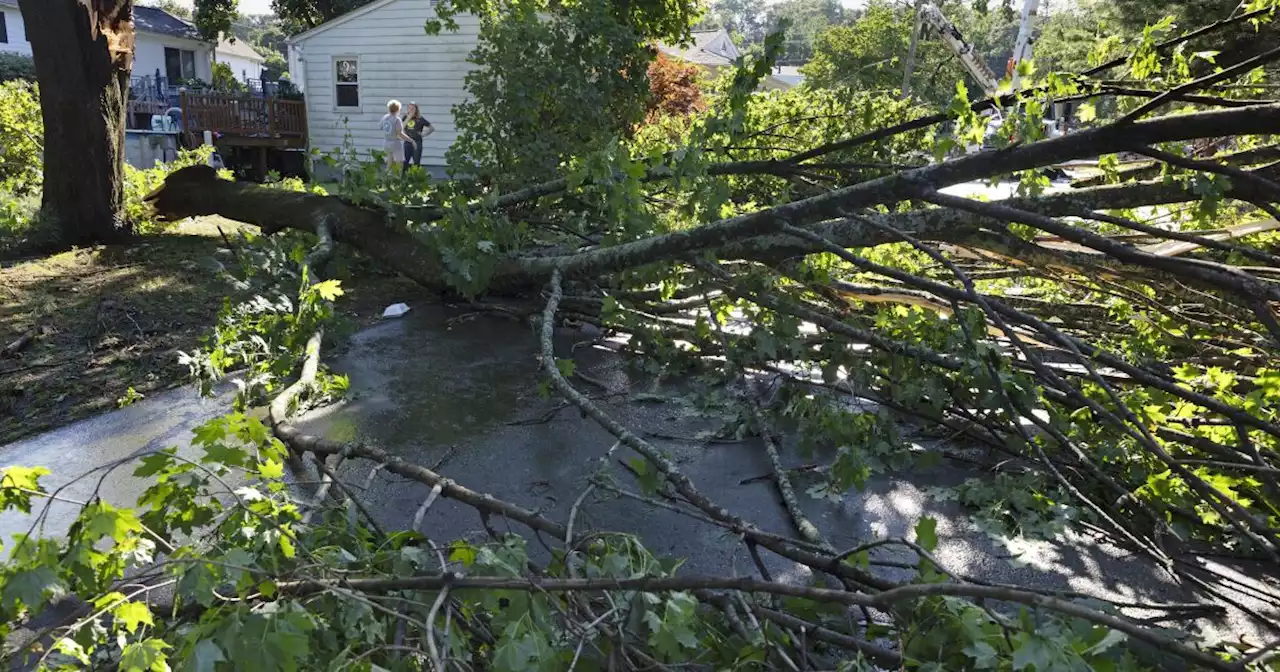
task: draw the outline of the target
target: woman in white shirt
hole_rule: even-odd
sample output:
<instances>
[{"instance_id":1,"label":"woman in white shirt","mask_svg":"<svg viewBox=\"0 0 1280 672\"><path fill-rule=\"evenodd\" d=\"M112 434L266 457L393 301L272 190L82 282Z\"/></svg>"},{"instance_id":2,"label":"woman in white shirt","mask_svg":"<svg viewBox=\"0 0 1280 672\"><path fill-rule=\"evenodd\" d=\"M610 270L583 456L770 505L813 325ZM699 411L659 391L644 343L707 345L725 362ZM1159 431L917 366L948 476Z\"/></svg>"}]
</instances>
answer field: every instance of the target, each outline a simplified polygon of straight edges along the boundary
<instances>
[{"instance_id":1,"label":"woman in white shirt","mask_svg":"<svg viewBox=\"0 0 1280 672\"><path fill-rule=\"evenodd\" d=\"M396 166L404 163L405 149L405 143L416 145L412 138L405 133L404 124L399 115L401 104L396 100L392 100L387 103L388 113L382 117L380 124L384 135L384 146L387 156L387 164L389 171L393 171Z\"/></svg>"}]
</instances>

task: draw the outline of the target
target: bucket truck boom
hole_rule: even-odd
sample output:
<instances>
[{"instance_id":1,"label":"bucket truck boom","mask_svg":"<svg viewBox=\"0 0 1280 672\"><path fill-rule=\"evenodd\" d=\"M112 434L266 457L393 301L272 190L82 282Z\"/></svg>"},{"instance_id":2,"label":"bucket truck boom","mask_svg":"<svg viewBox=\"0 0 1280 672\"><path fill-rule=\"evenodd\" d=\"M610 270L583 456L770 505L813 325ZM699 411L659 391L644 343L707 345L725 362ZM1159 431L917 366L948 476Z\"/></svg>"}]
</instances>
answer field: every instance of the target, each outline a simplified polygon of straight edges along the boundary
<instances>
[{"instance_id":1,"label":"bucket truck boom","mask_svg":"<svg viewBox=\"0 0 1280 672\"><path fill-rule=\"evenodd\" d=\"M968 72L976 79L987 95L994 95L998 89L999 79L986 64L983 58L976 53L972 44L965 40L958 28L946 18L934 4L922 1L918 6L919 17L923 23L938 34L940 38L959 59Z\"/></svg>"},{"instance_id":2,"label":"bucket truck boom","mask_svg":"<svg viewBox=\"0 0 1280 672\"><path fill-rule=\"evenodd\" d=\"M937 33L941 40L958 58L967 71L977 80L988 96L997 94L1000 80L953 23L949 21L937 6L930 2L921 1L918 6L919 17L921 22ZM1013 53L1009 66L1014 90L1018 87L1020 77L1017 71L1017 64L1031 57L1034 40L1033 31L1040 0L1025 0Z\"/></svg>"}]
</instances>

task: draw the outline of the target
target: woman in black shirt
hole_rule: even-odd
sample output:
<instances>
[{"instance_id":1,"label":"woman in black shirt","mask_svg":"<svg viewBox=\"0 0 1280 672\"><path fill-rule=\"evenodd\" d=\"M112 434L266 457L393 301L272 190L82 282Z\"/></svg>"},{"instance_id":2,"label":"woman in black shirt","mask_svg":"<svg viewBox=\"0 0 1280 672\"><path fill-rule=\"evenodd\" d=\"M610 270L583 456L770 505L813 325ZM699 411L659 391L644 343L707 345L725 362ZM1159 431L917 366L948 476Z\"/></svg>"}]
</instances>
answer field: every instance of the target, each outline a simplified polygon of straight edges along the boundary
<instances>
[{"instance_id":1,"label":"woman in black shirt","mask_svg":"<svg viewBox=\"0 0 1280 672\"><path fill-rule=\"evenodd\" d=\"M419 106L415 103L411 102L408 106L404 124L406 133L414 142L404 142L404 164L403 169L406 173L410 165L421 165L423 138L433 133L435 129L425 118L421 116Z\"/></svg>"}]
</instances>

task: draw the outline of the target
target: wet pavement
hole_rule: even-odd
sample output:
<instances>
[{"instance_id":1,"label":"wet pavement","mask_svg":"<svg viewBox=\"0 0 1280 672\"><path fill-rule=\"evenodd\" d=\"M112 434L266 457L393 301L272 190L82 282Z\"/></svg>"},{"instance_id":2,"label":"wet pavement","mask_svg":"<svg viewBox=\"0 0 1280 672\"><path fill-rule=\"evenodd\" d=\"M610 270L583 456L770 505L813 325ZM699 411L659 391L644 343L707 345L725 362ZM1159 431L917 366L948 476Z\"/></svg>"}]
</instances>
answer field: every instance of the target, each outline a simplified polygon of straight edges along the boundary
<instances>
[{"instance_id":1,"label":"wet pavement","mask_svg":"<svg viewBox=\"0 0 1280 672\"><path fill-rule=\"evenodd\" d=\"M618 464L636 456L623 447L606 460L614 437L557 399L542 395L535 335L530 327L485 315L449 328L447 319L458 314L436 305L414 303L410 314L357 333L332 366L352 378L348 400L308 414L299 423L305 430L337 440L366 440L404 458L434 467L462 485L541 512L563 523L591 477L607 465L616 481L636 492L635 478ZM808 482L797 476L796 485L803 508L829 541L839 549L884 536L910 537L921 516L937 518L938 558L950 571L991 582L1027 585L1137 602L1186 602L1195 599L1141 558L1077 535L1057 542L1023 541L1005 546L977 530L956 502L933 498L931 489L982 476L947 461L938 467L878 476L836 504L804 495ZM697 437L715 424L679 404L632 400L633 394L672 394L628 373L621 357L602 347L593 347L579 332L563 332L557 340L557 357L573 354L580 370L609 387L608 391L583 386L615 417L666 451L706 496L769 532L794 534L771 480L768 459L758 441L706 443ZM229 408L228 390L215 399L199 399L191 388L184 388L0 449L0 465L47 466L55 473L44 482L53 488L101 466L174 444L189 454L189 429ZM717 527L599 491L584 500L574 527L579 530L615 530L636 533L655 554L686 558L684 574L754 574L754 565L743 543ZM429 492L426 486L380 472L362 498L385 526L406 529ZM428 510L420 530L438 541L487 536L475 510L442 498ZM82 501L96 489L107 502L130 506L146 484L132 477L130 465L77 481L58 496ZM764 552L764 561L775 579L805 581L810 570ZM60 534L73 519L74 504L55 501L45 524L45 534ZM31 526L32 517L9 511L0 518L0 533L7 539ZM351 461L341 467L344 480L358 489L374 465ZM1257 630L1235 614L1210 633L1219 636ZM823 460L784 446L784 465L797 467ZM496 529L526 532L518 523L494 519ZM912 556L883 554L876 559L915 563ZM542 549L531 541L531 554L537 557Z\"/></svg>"}]
</instances>

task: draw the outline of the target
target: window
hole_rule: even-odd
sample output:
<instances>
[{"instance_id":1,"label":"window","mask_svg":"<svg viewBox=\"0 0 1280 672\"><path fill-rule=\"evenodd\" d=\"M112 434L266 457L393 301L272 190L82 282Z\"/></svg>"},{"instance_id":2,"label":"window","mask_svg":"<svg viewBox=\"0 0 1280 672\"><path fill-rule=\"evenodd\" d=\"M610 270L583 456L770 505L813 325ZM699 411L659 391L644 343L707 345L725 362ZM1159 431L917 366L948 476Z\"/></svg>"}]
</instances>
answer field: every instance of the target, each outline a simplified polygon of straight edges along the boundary
<instances>
[{"instance_id":1,"label":"window","mask_svg":"<svg viewBox=\"0 0 1280 672\"><path fill-rule=\"evenodd\" d=\"M164 51L165 58L166 77L172 85L196 78L195 63L195 51L166 47Z\"/></svg>"},{"instance_id":2,"label":"window","mask_svg":"<svg viewBox=\"0 0 1280 672\"><path fill-rule=\"evenodd\" d=\"M0 43L9 43L7 28L7 14L0 11Z\"/></svg>"},{"instance_id":3,"label":"window","mask_svg":"<svg viewBox=\"0 0 1280 672\"><path fill-rule=\"evenodd\" d=\"M340 57L335 59L335 93L336 107L345 108L360 108L359 95L358 70L358 59L354 57Z\"/></svg>"}]
</instances>

